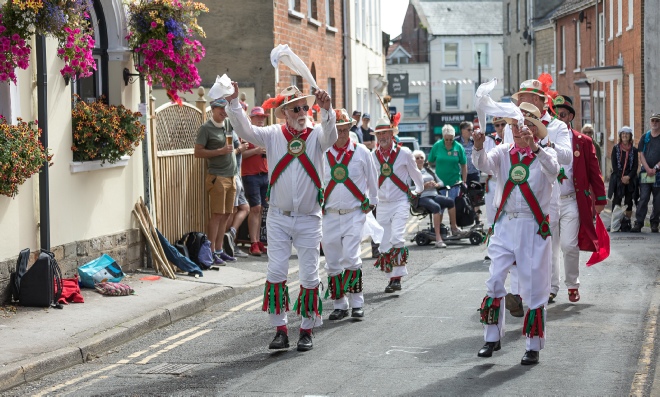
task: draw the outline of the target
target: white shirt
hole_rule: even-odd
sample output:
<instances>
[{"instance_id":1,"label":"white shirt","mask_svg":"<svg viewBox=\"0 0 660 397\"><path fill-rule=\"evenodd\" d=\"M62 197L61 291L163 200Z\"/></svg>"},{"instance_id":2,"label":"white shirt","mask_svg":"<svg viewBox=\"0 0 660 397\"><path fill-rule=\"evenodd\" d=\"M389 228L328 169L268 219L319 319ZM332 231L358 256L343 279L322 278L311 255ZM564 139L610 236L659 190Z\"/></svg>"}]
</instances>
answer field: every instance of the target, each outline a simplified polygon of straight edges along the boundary
<instances>
[{"instance_id":1,"label":"white shirt","mask_svg":"<svg viewBox=\"0 0 660 397\"><path fill-rule=\"evenodd\" d=\"M300 215L314 215L321 216L321 208L318 202L318 190L297 158L291 162L271 188L269 204L283 211L291 211ZM230 120L238 136L257 146L264 147L270 164L269 169L269 181L276 165L287 152L287 141L282 131L282 126L278 124L264 127L259 127L251 125L238 100L234 98L226 108ZM325 153L337 140L336 119L334 110L325 111L322 107L321 112L322 122L314 127L306 141L306 147L305 152L317 171L320 180L323 181L323 160Z\"/></svg>"},{"instance_id":2,"label":"white shirt","mask_svg":"<svg viewBox=\"0 0 660 397\"><path fill-rule=\"evenodd\" d=\"M571 153L571 159L570 164L562 166L567 179L563 179L562 183L558 183L560 191L560 195L563 196L575 193L575 189L573 181L573 156ZM569 130L569 140L572 149L572 144L573 134Z\"/></svg>"},{"instance_id":3,"label":"white shirt","mask_svg":"<svg viewBox=\"0 0 660 397\"><path fill-rule=\"evenodd\" d=\"M548 214L547 209L552 199L551 195L554 183L559 172L559 165L556 159L556 152L550 148L544 148L535 154L536 158L529 167L530 174L527 181L539 204L544 214ZM472 157L473 163L485 172L494 172L500 175L508 175L511 168L510 151L514 144L502 144L487 153L483 149L479 151L473 150ZM518 187L514 187L505 205L504 210L510 213L518 212L525 213L533 213ZM498 178L496 192L493 205L498 209L503 198L503 190L508 177Z\"/></svg>"},{"instance_id":4,"label":"white shirt","mask_svg":"<svg viewBox=\"0 0 660 397\"><path fill-rule=\"evenodd\" d=\"M369 150L363 145L350 142L347 150L354 152L348 164L348 176L362 193L368 198L371 205L376 205L378 200L378 175ZM328 209L352 209L361 206L361 203L343 183L337 183L326 200L325 207ZM326 187L331 180L331 169L326 152L324 164L324 187ZM337 151L332 147L327 151L336 159ZM336 162L341 162L342 158Z\"/></svg>"},{"instance_id":5,"label":"white shirt","mask_svg":"<svg viewBox=\"0 0 660 397\"><path fill-rule=\"evenodd\" d=\"M495 132L491 137L486 137L486 138L484 142L483 147L487 154L490 151L500 145L504 144L503 141L498 145L495 140L494 138L498 137L497 136ZM496 172L494 173L489 173L487 174L491 176L490 180L494 182L497 178L497 174ZM479 170L482 171L484 170Z\"/></svg>"},{"instance_id":6,"label":"white shirt","mask_svg":"<svg viewBox=\"0 0 660 397\"><path fill-rule=\"evenodd\" d=\"M393 165L393 173L406 185L410 185L411 178L415 185L415 193L420 194L423 190L423 178L415 162L411 151L405 147L400 147L400 151ZM378 198L379 202L391 202L403 200L408 200L407 196L388 176L378 190ZM377 169L377 177L380 178L380 164L376 154L379 148L375 148L372 153L372 157L374 164ZM393 143L389 159L394 155L395 143Z\"/></svg>"}]
</instances>

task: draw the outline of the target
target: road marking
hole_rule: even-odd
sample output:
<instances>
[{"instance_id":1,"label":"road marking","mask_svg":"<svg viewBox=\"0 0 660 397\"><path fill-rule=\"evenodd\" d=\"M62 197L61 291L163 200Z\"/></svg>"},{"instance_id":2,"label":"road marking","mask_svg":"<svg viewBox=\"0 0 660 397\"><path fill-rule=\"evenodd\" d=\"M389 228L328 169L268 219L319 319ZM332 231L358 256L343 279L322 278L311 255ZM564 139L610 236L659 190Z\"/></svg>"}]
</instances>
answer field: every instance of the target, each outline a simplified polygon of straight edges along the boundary
<instances>
[{"instance_id":1,"label":"road marking","mask_svg":"<svg viewBox=\"0 0 660 397\"><path fill-rule=\"evenodd\" d=\"M167 352L187 342L197 338L211 331L211 329L205 329L176 342L160 350L138 362L136 364L142 365L146 364L151 360L166 352Z\"/></svg>"},{"instance_id":2,"label":"road marking","mask_svg":"<svg viewBox=\"0 0 660 397\"><path fill-rule=\"evenodd\" d=\"M102 369L95 371L90 372L86 374L63 383L56 385L44 390L39 393L32 395L36 397L40 397L49 394L67 386L73 385L74 384L98 374L102 373L120 366L120 364L112 364Z\"/></svg>"},{"instance_id":3,"label":"road marking","mask_svg":"<svg viewBox=\"0 0 660 397\"><path fill-rule=\"evenodd\" d=\"M400 349L391 349L393 350L388 350L386 353L386 355L390 355L392 351L393 352L399 352L411 354L421 354L428 353L428 351L408 351Z\"/></svg>"},{"instance_id":4,"label":"road marking","mask_svg":"<svg viewBox=\"0 0 660 397\"><path fill-rule=\"evenodd\" d=\"M655 288L648 311L646 315L647 321L644 328L644 342L641 349L640 355L638 360L637 371L634 376L630 391L630 396L644 396L646 387L650 387L649 382L653 384L653 378L649 379L649 374L654 372L651 366L654 365L655 337L657 330L658 304L660 301L660 295L657 288ZM656 279L655 285L660 284L660 279Z\"/></svg>"},{"instance_id":5,"label":"road marking","mask_svg":"<svg viewBox=\"0 0 660 397\"><path fill-rule=\"evenodd\" d=\"M404 316L404 318L426 318L443 319L450 319L453 317L443 317L425 316Z\"/></svg>"}]
</instances>

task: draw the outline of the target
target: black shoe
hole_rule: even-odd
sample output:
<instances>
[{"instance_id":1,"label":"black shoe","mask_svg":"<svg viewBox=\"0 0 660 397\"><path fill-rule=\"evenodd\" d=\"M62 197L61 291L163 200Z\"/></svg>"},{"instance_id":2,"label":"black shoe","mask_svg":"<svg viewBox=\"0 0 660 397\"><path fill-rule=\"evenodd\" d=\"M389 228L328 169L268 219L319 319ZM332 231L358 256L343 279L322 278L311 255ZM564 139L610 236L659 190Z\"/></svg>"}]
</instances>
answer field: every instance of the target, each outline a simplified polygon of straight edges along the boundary
<instances>
[{"instance_id":1,"label":"black shoe","mask_svg":"<svg viewBox=\"0 0 660 397\"><path fill-rule=\"evenodd\" d=\"M654 233L658 233L659 231L659 225L654 223L652 223L651 226L651 232Z\"/></svg>"},{"instance_id":2,"label":"black shoe","mask_svg":"<svg viewBox=\"0 0 660 397\"><path fill-rule=\"evenodd\" d=\"M329 320L338 320L343 319L343 318L348 316L348 309L345 310L341 309L334 309L334 310L329 316Z\"/></svg>"},{"instance_id":3,"label":"black shoe","mask_svg":"<svg viewBox=\"0 0 660 397\"><path fill-rule=\"evenodd\" d=\"M643 225L637 222L636 222L634 226L631 228L630 232L633 233L640 233Z\"/></svg>"},{"instance_id":4,"label":"black shoe","mask_svg":"<svg viewBox=\"0 0 660 397\"><path fill-rule=\"evenodd\" d=\"M515 317L523 317L524 313L521 296L508 293L505 297L505 306L507 310L509 310L510 314Z\"/></svg>"},{"instance_id":5,"label":"black shoe","mask_svg":"<svg viewBox=\"0 0 660 397\"><path fill-rule=\"evenodd\" d=\"M480 349L478 353L478 357L491 357L493 353L493 351L498 351L501 349L501 345L500 341L496 341L498 342L486 342L482 348Z\"/></svg>"},{"instance_id":6,"label":"black shoe","mask_svg":"<svg viewBox=\"0 0 660 397\"><path fill-rule=\"evenodd\" d=\"M539 360L539 351L527 350L529 351L526 351L521 360L521 365L529 365L538 364Z\"/></svg>"},{"instance_id":7,"label":"black shoe","mask_svg":"<svg viewBox=\"0 0 660 397\"><path fill-rule=\"evenodd\" d=\"M390 280L390 281L386 287L384 292L387 293L393 293L395 291L393 287L393 280Z\"/></svg>"},{"instance_id":8,"label":"black shoe","mask_svg":"<svg viewBox=\"0 0 660 397\"><path fill-rule=\"evenodd\" d=\"M557 296L556 293L550 293L548 301L548 303L552 303L556 302L554 300L556 297Z\"/></svg>"},{"instance_id":9,"label":"black shoe","mask_svg":"<svg viewBox=\"0 0 660 397\"><path fill-rule=\"evenodd\" d=\"M401 284L401 280L399 279L394 279L391 284L393 290L395 291L399 291L402 289Z\"/></svg>"},{"instance_id":10,"label":"black shoe","mask_svg":"<svg viewBox=\"0 0 660 397\"><path fill-rule=\"evenodd\" d=\"M300 351L307 351L312 350L313 346L312 337L311 333L307 332L301 332L299 338L297 345L297 350Z\"/></svg>"},{"instance_id":11,"label":"black shoe","mask_svg":"<svg viewBox=\"0 0 660 397\"><path fill-rule=\"evenodd\" d=\"M352 310L351 317L356 318L363 318L364 316L364 311L362 307L358 308L353 308Z\"/></svg>"},{"instance_id":12,"label":"black shoe","mask_svg":"<svg viewBox=\"0 0 660 397\"><path fill-rule=\"evenodd\" d=\"M283 331L277 331L277 332L274 339L273 340L269 345L269 349L282 349L289 348L289 342L288 335Z\"/></svg>"},{"instance_id":13,"label":"black shoe","mask_svg":"<svg viewBox=\"0 0 660 397\"><path fill-rule=\"evenodd\" d=\"M491 258L487 255L484 257L484 261L491 261Z\"/></svg>"}]
</instances>

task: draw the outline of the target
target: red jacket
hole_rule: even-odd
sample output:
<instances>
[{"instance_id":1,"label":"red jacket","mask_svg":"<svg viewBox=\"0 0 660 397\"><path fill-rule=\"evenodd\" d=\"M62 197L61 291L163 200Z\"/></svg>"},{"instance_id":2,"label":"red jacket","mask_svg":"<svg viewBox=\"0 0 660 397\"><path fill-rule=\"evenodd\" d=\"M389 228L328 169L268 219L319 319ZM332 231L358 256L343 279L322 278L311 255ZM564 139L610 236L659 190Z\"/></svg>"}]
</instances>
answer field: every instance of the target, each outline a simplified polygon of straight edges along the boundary
<instances>
[{"instance_id":1,"label":"red jacket","mask_svg":"<svg viewBox=\"0 0 660 397\"><path fill-rule=\"evenodd\" d=\"M591 138L574 130L571 130L573 135L572 139L573 155L573 180L579 212L580 226L578 237L578 245L580 250L593 252L598 251L599 245L599 241L596 232L593 219L593 205L606 205L607 201L606 192L594 146ZM590 197L593 193L594 198Z\"/></svg>"}]
</instances>

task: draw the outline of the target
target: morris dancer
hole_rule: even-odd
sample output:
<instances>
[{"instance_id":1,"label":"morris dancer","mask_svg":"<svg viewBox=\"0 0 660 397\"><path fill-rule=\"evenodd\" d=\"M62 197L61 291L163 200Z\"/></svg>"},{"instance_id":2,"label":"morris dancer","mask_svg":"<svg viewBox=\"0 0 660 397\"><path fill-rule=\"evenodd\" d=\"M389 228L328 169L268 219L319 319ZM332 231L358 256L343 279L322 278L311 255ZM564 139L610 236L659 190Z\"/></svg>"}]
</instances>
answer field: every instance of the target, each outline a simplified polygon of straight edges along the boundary
<instances>
[{"instance_id":1,"label":"morris dancer","mask_svg":"<svg viewBox=\"0 0 660 397\"><path fill-rule=\"evenodd\" d=\"M541 120L540 113L532 104L522 103L520 107L525 119L525 127L519 128L515 120L507 119L512 125L514 145L499 145L488 153L482 148L486 137L482 134L473 134L475 146L472 157L479 170L499 175L495 203L498 207L492 228L489 233L490 276L487 282L487 293L481 305L481 322L485 324L484 333L485 344L478 352L478 357L491 357L493 352L501 349L500 341L504 334L505 317L501 299L507 294L504 284L511 265L516 261L519 280L519 291L529 307L523 325L523 332L526 336L526 351L521 360L522 365L539 363L539 351L544 347L545 335L545 311L550 285L549 281L552 251L549 217L544 211L549 205L553 184L559 172L559 167L554 150L550 148L541 148L536 141L545 137L548 132Z\"/></svg>"},{"instance_id":2,"label":"morris dancer","mask_svg":"<svg viewBox=\"0 0 660 397\"><path fill-rule=\"evenodd\" d=\"M335 113L331 107L331 98L324 90L318 90L315 95L304 95L296 86L290 86L276 97L265 101L263 109L275 108L276 117L287 120L285 124L260 127L251 125L237 98L238 86L234 81L235 93L227 98L230 102L229 117L238 135L257 146L266 147L267 157L276 165L269 169L269 186L267 194L270 204L267 222L268 248L268 270L264 294L263 311L267 311L272 325L276 327L276 334L269 346L270 349L281 349L289 347L286 312L289 308L288 288L286 284L292 245L296 248L300 265L300 292L294 308L303 317L297 347L299 351L312 350L312 328L322 324L322 306L319 291L320 281L318 267L320 253L319 246L321 239L321 207L323 203L323 190L317 170L322 170L324 154L338 138L335 123ZM316 99L321 107L321 123L313 128L306 127L308 111Z\"/></svg>"},{"instance_id":3,"label":"morris dancer","mask_svg":"<svg viewBox=\"0 0 660 397\"><path fill-rule=\"evenodd\" d=\"M384 233L380 248L380 256L374 265L389 275L390 280L385 290L386 294L401 290L401 278L408 274L406 267L408 255L408 249L404 246L405 242L404 236L406 223L409 217L409 202L411 195L409 186L410 178L415 182L415 194L420 194L423 190L423 178L409 149L395 143L394 135L398 133L397 123L385 117L379 120L373 133L376 137L378 148L372 152L375 166L379 167L380 172L379 177L378 204L376 217L378 222L384 229Z\"/></svg>"},{"instance_id":4,"label":"morris dancer","mask_svg":"<svg viewBox=\"0 0 660 397\"><path fill-rule=\"evenodd\" d=\"M559 235L555 235L555 239L559 240L563 257L565 276L565 284L568 290L568 297L571 302L576 302L580 300L579 285L579 254L581 250L595 252L599 246L597 234L593 221L592 191L595 197L595 209L598 214L603 210L607 201L604 184L594 146L592 140L587 136L571 128L571 123L575 115L575 111L572 106L572 100L569 96L558 95L553 102L558 118L565 123L570 132L569 136L573 150L570 164L563 166L558 177L560 193L559 208ZM560 264L558 259L553 260L550 297L556 297L559 289L560 279Z\"/></svg>"},{"instance_id":5,"label":"morris dancer","mask_svg":"<svg viewBox=\"0 0 660 397\"><path fill-rule=\"evenodd\" d=\"M329 315L329 320L338 320L348 316L349 300L350 295L351 317L360 318L364 316L364 304L360 249L362 230L366 220L366 216L377 202L378 187L375 167L369 150L363 145L352 142L349 138L352 120L343 108L336 111L336 122L338 138L335 144L327 151L324 172L325 202L322 226L323 231L322 244L327 264L328 276L328 286L325 298L331 297L334 302L334 311Z\"/></svg>"}]
</instances>

